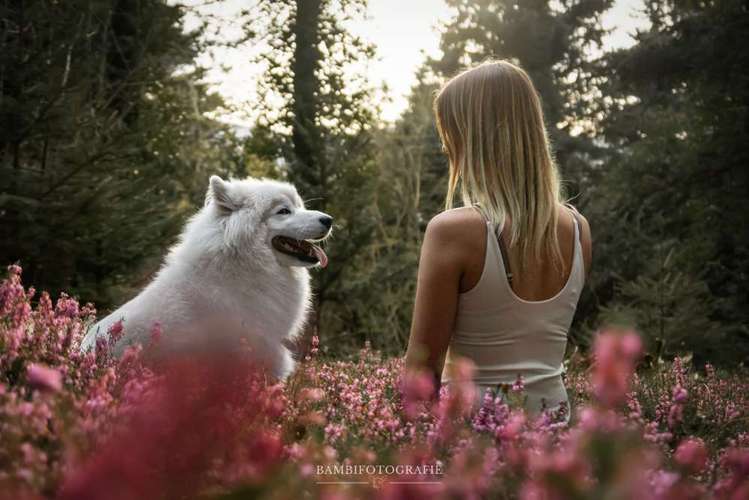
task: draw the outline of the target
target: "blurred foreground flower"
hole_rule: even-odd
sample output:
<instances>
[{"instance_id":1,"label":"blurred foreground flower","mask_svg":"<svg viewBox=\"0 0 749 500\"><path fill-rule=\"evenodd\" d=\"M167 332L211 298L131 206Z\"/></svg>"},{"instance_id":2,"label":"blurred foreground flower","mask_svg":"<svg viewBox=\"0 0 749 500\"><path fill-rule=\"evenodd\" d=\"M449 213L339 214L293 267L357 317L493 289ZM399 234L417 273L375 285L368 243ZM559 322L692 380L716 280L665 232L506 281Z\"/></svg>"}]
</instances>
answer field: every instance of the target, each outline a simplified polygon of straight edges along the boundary
<instances>
[{"instance_id":1,"label":"blurred foreground flower","mask_svg":"<svg viewBox=\"0 0 749 500\"><path fill-rule=\"evenodd\" d=\"M449 384L437 393L432 376L404 373L401 359L385 359L366 346L355 360L331 360L312 354L288 381L274 381L242 356L171 358L157 361L143 355L158 341L158 327L147 346L130 346L118 359L110 354L111 339L121 333L115 327L93 352L80 352L80 338L94 319L94 308L63 295L55 304L45 292L32 308L33 291L22 288L20 268L13 266L0 292L0 499L47 498L103 499L160 498L449 498L536 498L749 499L749 384L744 374L725 375L708 365L704 377L677 359L662 369L634 374L643 345L633 332L601 332L596 340L592 373L571 364L565 380L575 402L577 419L567 424L556 414L527 415L522 409L523 380L483 395L479 406L470 363L455 363Z\"/></svg>"},{"instance_id":2,"label":"blurred foreground flower","mask_svg":"<svg viewBox=\"0 0 749 500\"><path fill-rule=\"evenodd\" d=\"M630 387L630 381L635 369L636 363L642 353L642 343L639 335L631 331L598 333L594 346L594 369L592 377L595 397L605 406L610 407L618 406L624 402Z\"/></svg>"},{"instance_id":3,"label":"blurred foreground flower","mask_svg":"<svg viewBox=\"0 0 749 500\"><path fill-rule=\"evenodd\" d=\"M58 392L62 387L62 377L60 371L35 363L30 363L27 368L27 377L30 387L44 391Z\"/></svg>"}]
</instances>

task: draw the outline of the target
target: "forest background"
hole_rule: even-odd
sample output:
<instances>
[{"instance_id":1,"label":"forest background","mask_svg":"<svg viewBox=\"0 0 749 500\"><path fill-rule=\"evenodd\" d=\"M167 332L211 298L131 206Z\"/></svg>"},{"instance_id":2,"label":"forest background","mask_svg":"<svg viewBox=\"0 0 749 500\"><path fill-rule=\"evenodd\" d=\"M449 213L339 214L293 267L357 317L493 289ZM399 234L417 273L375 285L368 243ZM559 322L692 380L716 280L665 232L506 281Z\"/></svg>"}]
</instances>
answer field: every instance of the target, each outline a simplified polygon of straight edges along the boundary
<instances>
[{"instance_id":1,"label":"forest background","mask_svg":"<svg viewBox=\"0 0 749 500\"><path fill-rule=\"evenodd\" d=\"M293 182L310 206L336 216L335 235L327 246L331 266L313 273L317 292L313 322L330 356L347 356L366 344L393 356L403 353L408 336L420 242L428 220L442 209L448 169L430 112L434 93L441 83L465 67L490 58L507 58L526 68L540 92L566 195L590 221L594 240L594 265L571 332L570 350L587 350L592 332L606 323L631 324L643 335L652 360L691 353L698 366L707 361L726 366L746 363L749 352L749 167L749 51L749 11L744 1L646 0L640 7L647 22L627 48L607 46L601 20L614 0L445 0L453 14L437 28L441 50L416 68L392 68L417 74L405 111L394 121L382 119L382 89L356 70L377 57L377 47L349 27L368 13L367 0L253 0L237 18L242 34L231 41L217 35L214 24L194 6L154 0L1 1L0 12L0 264L21 263L26 283L55 294L65 290L105 311L133 296L153 275L186 219L201 205L209 176L268 176ZM238 127L221 118L232 107L210 86L202 56L219 46L265 47L248 53L248 62L262 66L249 127Z\"/></svg>"}]
</instances>

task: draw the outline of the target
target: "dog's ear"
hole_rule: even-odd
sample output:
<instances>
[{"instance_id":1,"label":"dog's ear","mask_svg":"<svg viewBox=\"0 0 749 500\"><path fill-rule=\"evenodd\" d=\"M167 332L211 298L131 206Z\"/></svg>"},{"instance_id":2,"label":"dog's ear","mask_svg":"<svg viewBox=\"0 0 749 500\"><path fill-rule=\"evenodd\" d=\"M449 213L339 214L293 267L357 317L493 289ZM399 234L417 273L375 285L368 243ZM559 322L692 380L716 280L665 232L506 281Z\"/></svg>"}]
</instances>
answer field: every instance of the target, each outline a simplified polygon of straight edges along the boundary
<instances>
[{"instance_id":1,"label":"dog's ear","mask_svg":"<svg viewBox=\"0 0 749 500\"><path fill-rule=\"evenodd\" d=\"M236 210L238 207L230 192L230 185L220 177L216 175L210 176L209 184L209 188L206 195L206 205L213 201L219 209L226 212L230 212Z\"/></svg>"}]
</instances>

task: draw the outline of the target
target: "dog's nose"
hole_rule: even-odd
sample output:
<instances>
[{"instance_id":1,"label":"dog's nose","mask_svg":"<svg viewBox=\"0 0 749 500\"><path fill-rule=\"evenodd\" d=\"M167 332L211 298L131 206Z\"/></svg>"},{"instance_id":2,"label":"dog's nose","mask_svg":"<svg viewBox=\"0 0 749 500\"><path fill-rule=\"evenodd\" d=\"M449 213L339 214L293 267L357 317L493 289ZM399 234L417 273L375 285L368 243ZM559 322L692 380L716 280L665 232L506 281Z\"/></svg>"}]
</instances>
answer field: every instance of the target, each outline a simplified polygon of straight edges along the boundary
<instances>
[{"instance_id":1,"label":"dog's nose","mask_svg":"<svg viewBox=\"0 0 749 500\"><path fill-rule=\"evenodd\" d=\"M329 216L323 216L319 218L320 223L327 228L329 228L332 226L333 218Z\"/></svg>"}]
</instances>

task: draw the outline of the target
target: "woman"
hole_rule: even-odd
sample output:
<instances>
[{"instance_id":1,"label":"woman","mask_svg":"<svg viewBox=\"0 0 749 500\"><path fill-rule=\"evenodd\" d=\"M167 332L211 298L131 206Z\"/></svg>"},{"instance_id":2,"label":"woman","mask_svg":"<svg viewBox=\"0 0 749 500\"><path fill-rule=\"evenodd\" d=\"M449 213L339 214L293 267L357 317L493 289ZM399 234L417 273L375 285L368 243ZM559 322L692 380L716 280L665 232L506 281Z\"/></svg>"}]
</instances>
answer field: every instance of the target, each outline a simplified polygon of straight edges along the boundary
<instances>
[{"instance_id":1,"label":"woman","mask_svg":"<svg viewBox=\"0 0 749 500\"><path fill-rule=\"evenodd\" d=\"M571 207L561 203L560 180L552 158L540 102L529 76L520 68L506 61L489 62L459 74L444 85L434 101L435 122L449 160L449 179L445 211L433 218L427 227L421 251L415 306L406 363L410 369L426 368L445 384L450 382L451 367L459 357L469 358L476 366L474 381L481 391L512 383L522 374L525 383L526 407L532 414L568 402L561 375L567 336L591 260L591 236L587 221ZM459 186L464 208L451 209L454 195Z\"/></svg>"}]
</instances>

